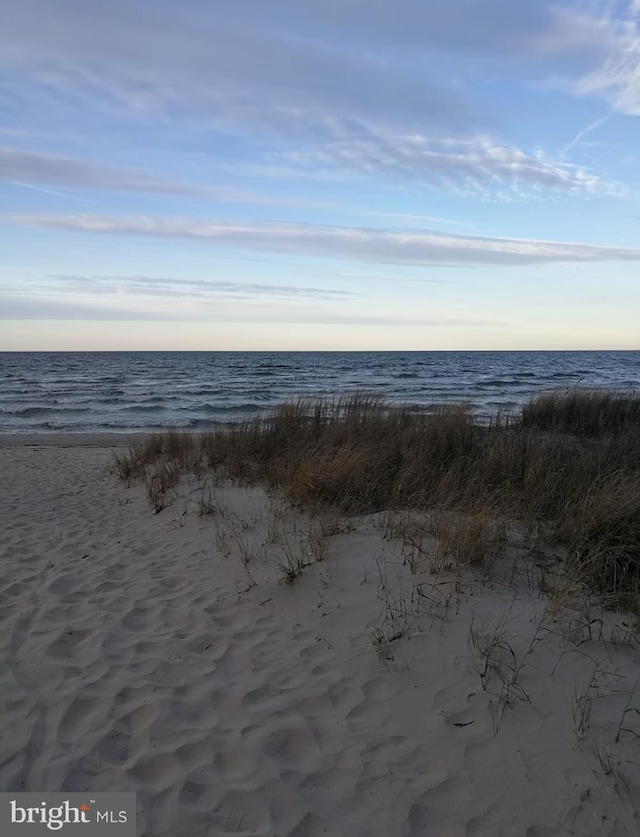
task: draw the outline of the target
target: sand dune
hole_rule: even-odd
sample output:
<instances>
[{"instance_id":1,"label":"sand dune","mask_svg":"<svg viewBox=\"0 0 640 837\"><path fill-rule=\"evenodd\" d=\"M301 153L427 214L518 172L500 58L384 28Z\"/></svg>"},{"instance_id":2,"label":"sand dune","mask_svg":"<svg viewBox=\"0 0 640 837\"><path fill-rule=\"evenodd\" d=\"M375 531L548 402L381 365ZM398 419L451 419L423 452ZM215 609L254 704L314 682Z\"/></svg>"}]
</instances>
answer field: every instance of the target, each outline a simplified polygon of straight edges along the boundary
<instances>
[{"instance_id":1,"label":"sand dune","mask_svg":"<svg viewBox=\"0 0 640 837\"><path fill-rule=\"evenodd\" d=\"M428 566L413 572L399 541L383 537L379 516L353 521L353 531L326 536L327 556L315 555L292 583L283 583L282 565L289 553L305 548L309 521L260 488L215 487L216 514L199 518L200 483L182 481L170 506L154 516L140 487L125 488L107 470L113 450L103 446L60 447L57 441L0 446L2 539L0 544L1 698L0 789L39 791L125 790L137 792L139 834L151 837L241 834L286 837L373 837L632 835L640 831L640 717L639 654L630 619L598 611L552 612L531 577L511 572L509 585L450 570L431 577ZM487 637L505 640L487 663ZM518 561L516 539L509 558Z\"/></svg>"}]
</instances>

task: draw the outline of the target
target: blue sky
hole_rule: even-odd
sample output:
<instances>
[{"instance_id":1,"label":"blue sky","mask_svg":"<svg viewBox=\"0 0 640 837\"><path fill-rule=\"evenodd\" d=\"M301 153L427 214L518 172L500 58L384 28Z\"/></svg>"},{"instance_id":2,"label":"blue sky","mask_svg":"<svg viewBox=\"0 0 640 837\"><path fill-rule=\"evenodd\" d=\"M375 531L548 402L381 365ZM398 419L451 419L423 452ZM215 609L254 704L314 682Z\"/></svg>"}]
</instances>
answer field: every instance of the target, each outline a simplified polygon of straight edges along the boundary
<instances>
[{"instance_id":1,"label":"blue sky","mask_svg":"<svg viewBox=\"0 0 640 837\"><path fill-rule=\"evenodd\" d=\"M567 2L490 0L195 0L143 2L138 0L7 0L0 15L0 349L640 349L640 0Z\"/></svg>"}]
</instances>

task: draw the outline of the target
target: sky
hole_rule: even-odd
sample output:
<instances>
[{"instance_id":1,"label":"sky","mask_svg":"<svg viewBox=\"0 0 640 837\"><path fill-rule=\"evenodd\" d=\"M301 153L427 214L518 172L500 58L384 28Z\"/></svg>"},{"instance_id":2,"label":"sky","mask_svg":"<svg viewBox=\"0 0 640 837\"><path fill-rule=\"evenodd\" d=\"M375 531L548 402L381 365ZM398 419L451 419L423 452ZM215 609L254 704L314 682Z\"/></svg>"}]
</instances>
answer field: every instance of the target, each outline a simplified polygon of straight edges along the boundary
<instances>
[{"instance_id":1,"label":"sky","mask_svg":"<svg viewBox=\"0 0 640 837\"><path fill-rule=\"evenodd\" d=\"M640 0L223 0L4 0L0 13L0 350L419 350L640 349Z\"/></svg>"}]
</instances>

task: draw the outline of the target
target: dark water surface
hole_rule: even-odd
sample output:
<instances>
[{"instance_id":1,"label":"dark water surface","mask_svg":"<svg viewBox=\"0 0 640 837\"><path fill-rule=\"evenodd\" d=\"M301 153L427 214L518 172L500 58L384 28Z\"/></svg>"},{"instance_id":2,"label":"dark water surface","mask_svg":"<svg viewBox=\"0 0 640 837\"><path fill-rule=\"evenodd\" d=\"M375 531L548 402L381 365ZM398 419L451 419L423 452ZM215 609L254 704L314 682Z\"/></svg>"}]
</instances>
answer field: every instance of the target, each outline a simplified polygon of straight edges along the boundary
<instances>
[{"instance_id":1,"label":"dark water surface","mask_svg":"<svg viewBox=\"0 0 640 837\"><path fill-rule=\"evenodd\" d=\"M640 391L640 351L628 352L590 352L184 352L0 353L0 432L41 432L67 430L84 432L145 430L170 425L194 428L254 414L300 395L336 395L355 390L365 390L385 396L391 401L423 406L448 402L469 401L479 416L489 416L501 408L514 409L535 392L560 388L598 386Z\"/></svg>"}]
</instances>

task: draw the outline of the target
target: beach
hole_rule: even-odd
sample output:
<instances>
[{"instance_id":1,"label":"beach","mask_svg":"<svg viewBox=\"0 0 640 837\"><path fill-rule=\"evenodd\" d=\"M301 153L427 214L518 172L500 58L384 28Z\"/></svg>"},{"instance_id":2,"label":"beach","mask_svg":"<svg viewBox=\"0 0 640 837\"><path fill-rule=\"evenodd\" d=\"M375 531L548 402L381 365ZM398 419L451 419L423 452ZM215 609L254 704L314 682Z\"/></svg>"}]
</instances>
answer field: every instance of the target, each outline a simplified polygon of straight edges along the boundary
<instances>
[{"instance_id":1,"label":"beach","mask_svg":"<svg viewBox=\"0 0 640 837\"><path fill-rule=\"evenodd\" d=\"M0 0L0 251L0 837L356 837L640 837L640 153L640 0L277 1Z\"/></svg>"},{"instance_id":2,"label":"beach","mask_svg":"<svg viewBox=\"0 0 640 837\"><path fill-rule=\"evenodd\" d=\"M3 732L0 742L0 787L16 791L135 791L140 836L174 835L404 835L624 835L638 833L637 711L637 645L630 621L618 613L555 610L530 575L490 581L480 573L444 567L416 568L389 515L311 518L271 490L222 482L203 491L202 480L182 478L160 512L154 514L141 484L123 485L112 472L114 451L123 451L124 438L40 438L3 438L0 450L3 527L1 575ZM517 566L519 540L514 531L504 553ZM487 650L491 635L499 646Z\"/></svg>"}]
</instances>

